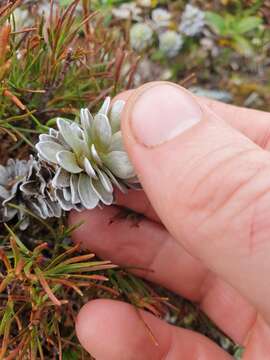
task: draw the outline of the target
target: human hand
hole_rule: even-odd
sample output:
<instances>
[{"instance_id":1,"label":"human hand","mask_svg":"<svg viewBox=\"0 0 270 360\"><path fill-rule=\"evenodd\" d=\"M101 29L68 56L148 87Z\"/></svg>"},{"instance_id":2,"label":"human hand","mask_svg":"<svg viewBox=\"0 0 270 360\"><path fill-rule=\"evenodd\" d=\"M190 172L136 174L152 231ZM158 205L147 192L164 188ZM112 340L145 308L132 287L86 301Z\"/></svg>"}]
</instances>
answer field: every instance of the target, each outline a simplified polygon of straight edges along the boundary
<instances>
[{"instance_id":1,"label":"human hand","mask_svg":"<svg viewBox=\"0 0 270 360\"><path fill-rule=\"evenodd\" d=\"M70 220L73 225L84 219L84 224L74 232L74 239L106 259L111 259L115 264L146 268L154 271L135 271L140 275L200 304L201 309L231 338L246 347L244 360L262 360L270 358L270 156L270 114L235 107L197 98L176 85L161 82L147 84L134 91L125 93L120 96L127 100L122 117L122 129L126 147L145 192L130 192L126 195L117 194L117 204L134 210L145 215L138 227L131 226L128 220L109 222L119 210L116 206L72 214ZM109 300L96 300L85 305L79 313L76 325L77 334L83 346L98 360L114 360L203 359L224 360L232 358L211 341L200 334L172 326L146 312L140 312L157 340L159 347L149 339L149 334L131 305Z\"/></svg>"}]
</instances>

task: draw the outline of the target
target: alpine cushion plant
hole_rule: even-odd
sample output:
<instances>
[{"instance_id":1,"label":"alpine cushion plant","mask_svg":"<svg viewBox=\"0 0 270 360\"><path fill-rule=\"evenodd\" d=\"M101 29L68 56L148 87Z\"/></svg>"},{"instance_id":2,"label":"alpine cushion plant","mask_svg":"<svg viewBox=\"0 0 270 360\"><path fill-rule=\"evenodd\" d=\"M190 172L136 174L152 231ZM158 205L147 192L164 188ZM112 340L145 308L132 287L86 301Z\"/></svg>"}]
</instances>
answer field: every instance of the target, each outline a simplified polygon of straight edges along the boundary
<instances>
[{"instance_id":1,"label":"alpine cushion plant","mask_svg":"<svg viewBox=\"0 0 270 360\"><path fill-rule=\"evenodd\" d=\"M17 215L20 222L20 229L25 230L29 224L29 210L41 218L44 219L51 217L61 217L61 208L55 196L55 192L51 185L51 181L54 174L53 168L49 166L43 161L37 161L31 155L29 160L9 159L5 167L0 164L0 222L6 222L11 220Z\"/></svg>"},{"instance_id":2,"label":"alpine cushion plant","mask_svg":"<svg viewBox=\"0 0 270 360\"><path fill-rule=\"evenodd\" d=\"M205 13L198 8L189 4L187 4L184 11L182 15L181 22L179 26L179 31L186 35L187 36L191 37L200 34L203 29L205 25Z\"/></svg>"},{"instance_id":3,"label":"alpine cushion plant","mask_svg":"<svg viewBox=\"0 0 270 360\"><path fill-rule=\"evenodd\" d=\"M132 87L138 56L131 52L120 31L113 31L110 25L104 21L104 14L93 12L89 1L74 0L68 7L60 8L57 1L46 1L51 7L42 15L37 15L44 1L8 1L0 2L0 139L1 166L0 174L0 359L81 359L89 357L79 345L74 333L74 319L79 309L88 300L105 297L128 301L136 306L164 316L166 310L165 301L155 294L151 286L123 270L118 269L108 261L101 261L76 245L72 246L71 234L80 224L69 227L63 209L89 207L89 198L79 192L79 182L80 176L91 184L89 195L94 196L90 206L113 202L112 187L119 187L123 191L128 187L135 186L134 172L122 147L118 114L123 106L123 102L118 102L110 108L108 98L102 115L92 117L87 110L81 110L81 122L68 120L78 114L81 107L95 108L108 95L114 96L121 91ZM41 156L37 157L34 150L40 134L44 138L75 155L82 172L74 174L64 169L61 163L46 160ZM77 151L62 134L61 125L72 129L72 138L80 144L88 160L82 163ZM26 10L33 23L30 28L23 20L21 24L13 12L16 8ZM64 117L58 127L52 125L56 116ZM70 196L75 193L81 198L74 205ZM64 184L60 182L59 172L67 175ZM74 9L82 4L79 15ZM78 180L78 187L74 187L74 178Z\"/></svg>"},{"instance_id":4,"label":"alpine cushion plant","mask_svg":"<svg viewBox=\"0 0 270 360\"><path fill-rule=\"evenodd\" d=\"M133 167L123 146L120 124L120 115L125 102L121 100L116 101L110 109L111 98L107 97L98 113L93 117L86 107L80 110L80 123L62 118L57 119L58 130L49 127L49 133L40 135L36 148L38 152L38 160L31 155L29 160L9 160L6 166L0 166L0 223L10 221L17 215L21 230L25 230L29 224L29 211L43 219L54 217L60 218L62 211L92 209L99 205L111 205L114 199L114 186L124 193L129 188L138 188L138 183Z\"/></svg>"},{"instance_id":5,"label":"alpine cushion plant","mask_svg":"<svg viewBox=\"0 0 270 360\"><path fill-rule=\"evenodd\" d=\"M69 120L61 118L57 119L58 130L50 129L48 134L41 134L38 142L36 146L40 159L44 160L54 167L55 175L52 181L52 185L55 189L56 197L63 210L68 211L72 209L79 211L83 209L93 209L99 204L111 205L113 201L113 197L114 185L123 192L129 187L133 187L137 181L135 175L134 170L123 147L120 125L120 114L125 102L121 100L116 101L110 111L110 98L107 97L98 113L93 117L87 108L80 110L80 123L73 122Z\"/></svg>"}]
</instances>

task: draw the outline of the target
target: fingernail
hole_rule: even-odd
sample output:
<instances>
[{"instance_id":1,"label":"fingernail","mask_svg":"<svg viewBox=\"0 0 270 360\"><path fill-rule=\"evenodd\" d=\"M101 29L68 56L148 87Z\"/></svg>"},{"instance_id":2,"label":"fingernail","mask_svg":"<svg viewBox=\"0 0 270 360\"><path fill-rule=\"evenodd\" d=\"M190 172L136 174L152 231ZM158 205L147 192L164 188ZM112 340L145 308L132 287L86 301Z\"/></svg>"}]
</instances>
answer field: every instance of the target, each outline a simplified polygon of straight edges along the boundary
<instances>
[{"instance_id":1,"label":"fingernail","mask_svg":"<svg viewBox=\"0 0 270 360\"><path fill-rule=\"evenodd\" d=\"M160 83L149 87L139 95L132 107L131 114L131 128L136 139L142 144L148 147L154 147L172 139L194 126L202 119L202 111L199 105L193 97L193 96L179 86L167 83Z\"/></svg>"}]
</instances>

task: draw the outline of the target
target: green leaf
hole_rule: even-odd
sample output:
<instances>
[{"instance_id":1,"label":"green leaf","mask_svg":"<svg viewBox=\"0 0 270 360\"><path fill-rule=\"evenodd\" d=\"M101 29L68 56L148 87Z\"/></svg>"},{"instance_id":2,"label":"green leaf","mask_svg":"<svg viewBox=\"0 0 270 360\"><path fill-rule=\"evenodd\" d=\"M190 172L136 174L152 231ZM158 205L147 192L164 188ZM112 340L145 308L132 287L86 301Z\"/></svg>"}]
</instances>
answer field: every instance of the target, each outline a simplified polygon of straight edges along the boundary
<instances>
[{"instance_id":1,"label":"green leaf","mask_svg":"<svg viewBox=\"0 0 270 360\"><path fill-rule=\"evenodd\" d=\"M59 0L60 7L61 5L62 7L70 5L73 1L74 0Z\"/></svg>"},{"instance_id":2,"label":"green leaf","mask_svg":"<svg viewBox=\"0 0 270 360\"><path fill-rule=\"evenodd\" d=\"M241 54L248 57L252 56L254 53L253 47L252 46L248 40L244 37L239 35L234 37L234 41L233 45L236 50L237 51Z\"/></svg>"},{"instance_id":3,"label":"green leaf","mask_svg":"<svg viewBox=\"0 0 270 360\"><path fill-rule=\"evenodd\" d=\"M254 16L250 16L242 19L236 24L235 29L236 30L238 34L244 34L259 27L262 23L262 19L258 17Z\"/></svg>"},{"instance_id":4,"label":"green leaf","mask_svg":"<svg viewBox=\"0 0 270 360\"><path fill-rule=\"evenodd\" d=\"M78 360L80 359L80 355L79 353L74 351L75 350L73 350L68 349L63 352L63 360Z\"/></svg>"},{"instance_id":5,"label":"green leaf","mask_svg":"<svg viewBox=\"0 0 270 360\"><path fill-rule=\"evenodd\" d=\"M225 27L225 22L224 18L220 15L216 13L212 12L206 12L206 15L205 15L207 23L214 32L220 35L224 35L226 26Z\"/></svg>"},{"instance_id":6,"label":"green leaf","mask_svg":"<svg viewBox=\"0 0 270 360\"><path fill-rule=\"evenodd\" d=\"M6 223L4 223L5 228L6 228L10 235L11 236L12 236L20 250L23 254L28 255L30 254L30 250L28 250L28 249L22 242L18 237Z\"/></svg>"}]
</instances>

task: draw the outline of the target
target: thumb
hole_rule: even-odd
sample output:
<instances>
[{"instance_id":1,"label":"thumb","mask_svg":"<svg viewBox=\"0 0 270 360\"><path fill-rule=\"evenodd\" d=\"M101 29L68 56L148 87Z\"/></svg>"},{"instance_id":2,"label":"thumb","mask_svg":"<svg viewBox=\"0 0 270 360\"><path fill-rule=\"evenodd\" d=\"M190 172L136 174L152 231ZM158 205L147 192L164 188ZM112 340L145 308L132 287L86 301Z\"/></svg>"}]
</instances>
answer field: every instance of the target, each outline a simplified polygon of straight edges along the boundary
<instances>
[{"instance_id":1,"label":"thumb","mask_svg":"<svg viewBox=\"0 0 270 360\"><path fill-rule=\"evenodd\" d=\"M189 92L174 84L163 82L145 84L134 92L128 100L122 115L122 128L125 144L145 192L163 223L176 240L180 243L194 256L198 258L210 269L240 291L247 298L270 320L270 284L269 280L270 262L270 154L259 147L250 140L229 126L209 109L201 106Z\"/></svg>"}]
</instances>

